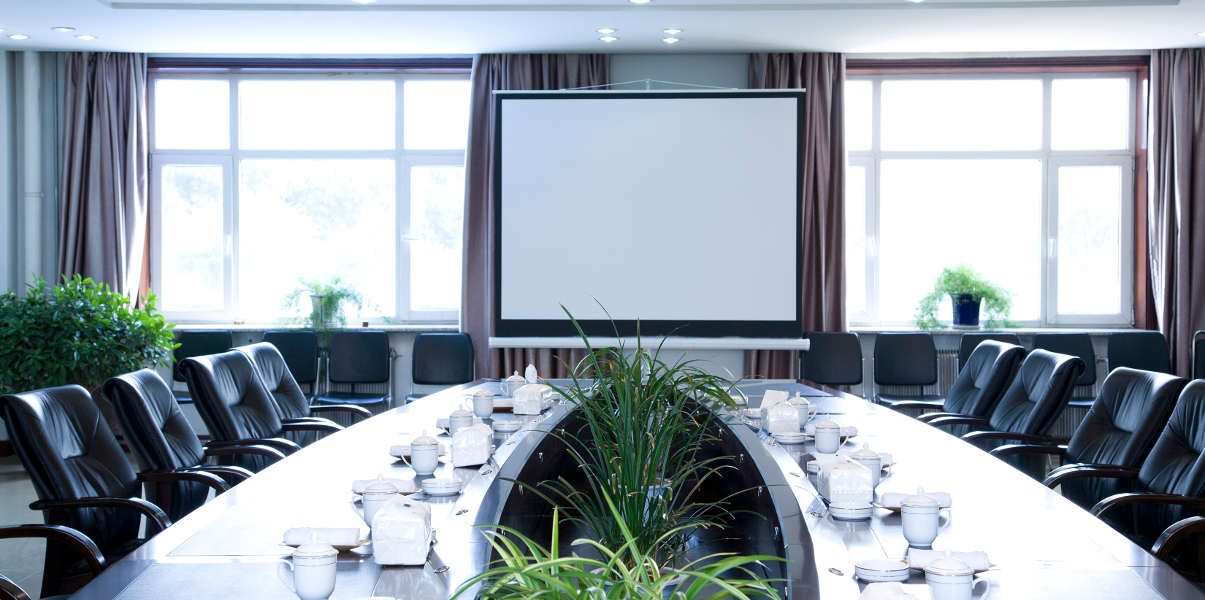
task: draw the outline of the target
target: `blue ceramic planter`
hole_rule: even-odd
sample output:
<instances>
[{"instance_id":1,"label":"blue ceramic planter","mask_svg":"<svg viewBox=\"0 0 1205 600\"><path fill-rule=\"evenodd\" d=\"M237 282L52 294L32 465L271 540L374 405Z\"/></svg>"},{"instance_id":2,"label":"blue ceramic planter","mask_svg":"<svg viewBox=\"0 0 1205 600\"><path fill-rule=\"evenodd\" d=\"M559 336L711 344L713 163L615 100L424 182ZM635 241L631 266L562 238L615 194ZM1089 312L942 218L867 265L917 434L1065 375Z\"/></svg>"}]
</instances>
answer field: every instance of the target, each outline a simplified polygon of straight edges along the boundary
<instances>
[{"instance_id":1,"label":"blue ceramic planter","mask_svg":"<svg viewBox=\"0 0 1205 600\"><path fill-rule=\"evenodd\" d=\"M950 294L953 311L953 325L956 327L970 327L977 328L979 325L979 317L981 301L973 295L965 294Z\"/></svg>"}]
</instances>

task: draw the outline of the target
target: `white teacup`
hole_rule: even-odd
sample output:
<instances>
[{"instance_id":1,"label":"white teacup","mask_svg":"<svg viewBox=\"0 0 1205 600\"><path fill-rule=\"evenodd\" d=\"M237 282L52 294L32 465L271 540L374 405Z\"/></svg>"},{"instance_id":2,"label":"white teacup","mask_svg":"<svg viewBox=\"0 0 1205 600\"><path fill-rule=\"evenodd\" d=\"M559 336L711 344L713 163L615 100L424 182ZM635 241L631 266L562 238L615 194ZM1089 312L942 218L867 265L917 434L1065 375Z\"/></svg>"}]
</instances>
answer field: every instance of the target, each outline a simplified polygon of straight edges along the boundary
<instances>
[{"instance_id":1,"label":"white teacup","mask_svg":"<svg viewBox=\"0 0 1205 600\"><path fill-rule=\"evenodd\" d=\"M366 487L362 496L362 502L364 519L371 529L373 518L378 510L385 505L388 501L397 496L399 491L395 485L379 476L377 480L371 483Z\"/></svg>"},{"instance_id":2,"label":"white teacup","mask_svg":"<svg viewBox=\"0 0 1205 600\"><path fill-rule=\"evenodd\" d=\"M429 475L435 472L438 465L439 446L438 441L430 437L425 436L417 438L411 442L410 465L418 475Z\"/></svg>"},{"instance_id":3,"label":"white teacup","mask_svg":"<svg viewBox=\"0 0 1205 600\"><path fill-rule=\"evenodd\" d=\"M278 572L279 578L302 600L325 600L330 597L335 588L337 565L337 551L330 546L316 542L301 545L294 551L291 561L282 559ZM284 572L286 569L291 572L291 576L286 576Z\"/></svg>"},{"instance_id":4,"label":"white teacup","mask_svg":"<svg viewBox=\"0 0 1205 600\"><path fill-rule=\"evenodd\" d=\"M824 420L816 424L814 430L815 442L816 450L821 453L829 454L836 453L841 444L841 430L838 424L830 420Z\"/></svg>"},{"instance_id":5,"label":"white teacup","mask_svg":"<svg viewBox=\"0 0 1205 600\"><path fill-rule=\"evenodd\" d=\"M494 395L491 391L482 389L475 392L472 397L473 407L473 413L478 417L484 419L492 416L494 407Z\"/></svg>"},{"instance_id":6,"label":"white teacup","mask_svg":"<svg viewBox=\"0 0 1205 600\"><path fill-rule=\"evenodd\" d=\"M461 428L474 425L474 416L472 412L464 409L457 409L450 414L449 419L449 434L453 435ZM492 412L492 400L491 402L491 414Z\"/></svg>"},{"instance_id":7,"label":"white teacup","mask_svg":"<svg viewBox=\"0 0 1205 600\"><path fill-rule=\"evenodd\" d=\"M918 489L917 495L906 497L901 502L901 518L904 536L910 546L920 548L930 548L938 533L940 507L937 501L923 493L923 489Z\"/></svg>"},{"instance_id":8,"label":"white teacup","mask_svg":"<svg viewBox=\"0 0 1205 600\"><path fill-rule=\"evenodd\" d=\"M935 560L925 567L925 579L934 600L971 600L977 587L982 583L985 589L989 585L987 579L974 580L973 569L961 561L948 555Z\"/></svg>"}]
</instances>

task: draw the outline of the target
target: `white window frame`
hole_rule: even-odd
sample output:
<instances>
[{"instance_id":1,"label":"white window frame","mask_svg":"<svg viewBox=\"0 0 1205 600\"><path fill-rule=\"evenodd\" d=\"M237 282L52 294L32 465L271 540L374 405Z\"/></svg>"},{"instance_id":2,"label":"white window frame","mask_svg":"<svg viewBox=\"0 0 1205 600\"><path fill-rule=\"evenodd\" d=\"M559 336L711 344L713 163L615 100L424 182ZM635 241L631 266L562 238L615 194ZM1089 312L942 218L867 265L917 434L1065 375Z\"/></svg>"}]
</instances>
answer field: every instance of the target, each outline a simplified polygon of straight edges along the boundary
<instances>
[{"instance_id":1,"label":"white window frame","mask_svg":"<svg viewBox=\"0 0 1205 600\"><path fill-rule=\"evenodd\" d=\"M867 150L847 150L847 164L865 166L868 179L865 211L867 223L866 292L866 312L846 316L851 327L912 327L913 323L880 320L880 286L878 252L880 234L879 211L879 176L883 159L1035 159L1041 162L1044 181L1041 192L1041 239L1045 247L1041 250L1042 261L1040 315L1038 320L1015 321L1022 327L1068 326L1129 327L1133 322L1133 207L1134 203L1133 174L1135 159L1134 87L1140 84L1137 75L1130 71L1104 71L1100 72L1082 72L910 74L849 75L847 81L871 81L871 148ZM1033 150L979 151L884 151L881 147L881 87L883 81L965 79L970 80L1003 79L1040 80L1043 88L1042 141L1040 148ZM1123 185L1120 266L1122 278L1120 312L1112 315L1074 315L1057 313L1057 167L1073 165L1122 166ZM1052 150L1051 143L1052 83L1055 79L1122 78L1129 80L1126 147L1118 150Z\"/></svg>"},{"instance_id":2,"label":"white window frame","mask_svg":"<svg viewBox=\"0 0 1205 600\"><path fill-rule=\"evenodd\" d=\"M409 311L410 241L416 239L410 229L410 169L415 166L441 166L464 167L465 149L405 149L404 144L404 86L407 81L428 80L468 80L468 73L327 72L287 73L152 73L150 84L150 132L152 176L150 183L151 290L157 290L162 279L162 199L159 184L163 167L168 165L222 164L224 177L223 197L225 221L224 290L225 305L221 311L164 311L165 316L174 322L241 322L245 320L238 310L239 289L238 170L243 159L387 159L395 162L395 303L392 314L383 316L384 321L435 323L457 322L460 311ZM250 80L294 81L333 79L393 81L395 85L395 143L393 149L379 150L243 150L238 145L239 128L238 91L240 82ZM153 128L155 120L155 83L160 80L220 80L229 82L230 119L229 146L224 150L193 150L161 149L156 146Z\"/></svg>"}]
</instances>

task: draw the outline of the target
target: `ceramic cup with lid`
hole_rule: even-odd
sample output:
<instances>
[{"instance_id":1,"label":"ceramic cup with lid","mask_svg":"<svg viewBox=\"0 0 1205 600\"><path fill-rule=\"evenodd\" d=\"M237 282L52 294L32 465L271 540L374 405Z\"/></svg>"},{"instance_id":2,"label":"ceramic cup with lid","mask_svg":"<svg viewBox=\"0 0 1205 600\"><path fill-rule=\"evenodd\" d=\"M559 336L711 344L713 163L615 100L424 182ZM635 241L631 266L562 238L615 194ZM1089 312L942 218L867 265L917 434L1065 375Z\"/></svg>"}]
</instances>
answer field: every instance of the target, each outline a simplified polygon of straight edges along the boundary
<instances>
[{"instance_id":1,"label":"ceramic cup with lid","mask_svg":"<svg viewBox=\"0 0 1205 600\"><path fill-rule=\"evenodd\" d=\"M278 574L282 581L302 600L325 600L334 592L337 563L337 550L312 538L311 541L301 545L293 552L291 561L282 559ZM286 569L291 572L287 577L285 573Z\"/></svg>"},{"instance_id":2,"label":"ceramic cup with lid","mask_svg":"<svg viewBox=\"0 0 1205 600\"><path fill-rule=\"evenodd\" d=\"M877 487L880 481L880 477L882 468L882 461L880 455L876 452L870 450L867 445L863 445L863 447L852 453L850 458L870 471L872 487Z\"/></svg>"},{"instance_id":3,"label":"ceramic cup with lid","mask_svg":"<svg viewBox=\"0 0 1205 600\"><path fill-rule=\"evenodd\" d=\"M473 407L473 412L476 416L484 419L492 416L494 407L494 396L493 392L484 389L480 389L474 392L472 399Z\"/></svg>"},{"instance_id":4,"label":"ceramic cup with lid","mask_svg":"<svg viewBox=\"0 0 1205 600\"><path fill-rule=\"evenodd\" d=\"M393 483L379 476L376 480L366 486L362 495L362 501L364 520L371 528L373 518L378 510L390 500L398 495L399 491Z\"/></svg>"},{"instance_id":5,"label":"ceramic cup with lid","mask_svg":"<svg viewBox=\"0 0 1205 600\"><path fill-rule=\"evenodd\" d=\"M527 383L526 379L517 372L519 371L514 371L512 375L503 380L503 388L507 396L513 396L518 389Z\"/></svg>"},{"instance_id":6,"label":"ceramic cup with lid","mask_svg":"<svg viewBox=\"0 0 1205 600\"><path fill-rule=\"evenodd\" d=\"M449 417L449 434L453 435L461 428L474 425L474 414L466 409L461 408L453 411Z\"/></svg>"},{"instance_id":7,"label":"ceramic cup with lid","mask_svg":"<svg viewBox=\"0 0 1205 600\"><path fill-rule=\"evenodd\" d=\"M938 502L931 497L924 494L923 488L918 488L916 495L906 497L901 502L901 518L904 536L910 546L920 548L930 548L938 533L940 507Z\"/></svg>"},{"instance_id":8,"label":"ceramic cup with lid","mask_svg":"<svg viewBox=\"0 0 1205 600\"><path fill-rule=\"evenodd\" d=\"M839 424L831 420L826 419L815 424L815 444L817 452L828 454L836 453L840 446L840 442L841 430Z\"/></svg>"},{"instance_id":9,"label":"ceramic cup with lid","mask_svg":"<svg viewBox=\"0 0 1205 600\"><path fill-rule=\"evenodd\" d=\"M971 600L976 589L981 584L987 587L987 580L981 579L976 581L973 576L974 572L972 568L962 561L953 557L947 552L945 556L932 561L925 568L925 579L934 600Z\"/></svg>"},{"instance_id":10,"label":"ceramic cup with lid","mask_svg":"<svg viewBox=\"0 0 1205 600\"><path fill-rule=\"evenodd\" d=\"M411 443L410 464L417 474L422 475L428 475L433 474L438 465L439 446L438 441L434 438L425 435L414 439Z\"/></svg>"},{"instance_id":11,"label":"ceramic cup with lid","mask_svg":"<svg viewBox=\"0 0 1205 600\"><path fill-rule=\"evenodd\" d=\"M796 409L798 416L799 426L801 430L805 427L810 418L810 403L801 395L797 394L789 399L789 403Z\"/></svg>"}]
</instances>

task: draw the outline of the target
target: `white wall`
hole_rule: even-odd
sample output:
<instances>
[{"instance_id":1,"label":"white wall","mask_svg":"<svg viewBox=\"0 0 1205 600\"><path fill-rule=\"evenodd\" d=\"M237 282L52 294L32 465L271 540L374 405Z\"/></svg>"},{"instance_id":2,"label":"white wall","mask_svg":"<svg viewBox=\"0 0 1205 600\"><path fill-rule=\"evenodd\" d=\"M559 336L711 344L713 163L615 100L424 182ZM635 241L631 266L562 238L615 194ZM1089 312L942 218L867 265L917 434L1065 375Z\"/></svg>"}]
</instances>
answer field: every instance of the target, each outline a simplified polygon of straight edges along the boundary
<instances>
[{"instance_id":1,"label":"white wall","mask_svg":"<svg viewBox=\"0 0 1205 600\"><path fill-rule=\"evenodd\" d=\"M733 88L746 88L748 54L614 54L612 58L612 81L616 83L647 79L702 85Z\"/></svg>"}]
</instances>

